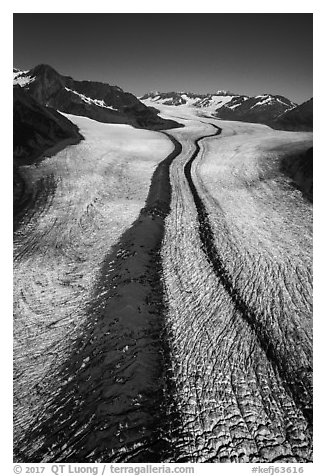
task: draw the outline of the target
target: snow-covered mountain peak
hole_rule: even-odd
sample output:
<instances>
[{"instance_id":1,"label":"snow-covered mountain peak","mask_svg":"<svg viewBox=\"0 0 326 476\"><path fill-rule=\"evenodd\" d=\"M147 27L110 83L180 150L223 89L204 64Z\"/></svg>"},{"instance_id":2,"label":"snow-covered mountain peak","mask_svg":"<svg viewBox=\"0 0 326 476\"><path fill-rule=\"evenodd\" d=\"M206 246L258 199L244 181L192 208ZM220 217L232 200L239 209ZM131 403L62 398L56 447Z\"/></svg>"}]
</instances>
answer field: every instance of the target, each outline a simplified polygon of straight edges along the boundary
<instances>
[{"instance_id":1,"label":"snow-covered mountain peak","mask_svg":"<svg viewBox=\"0 0 326 476\"><path fill-rule=\"evenodd\" d=\"M195 93L182 91L161 93L163 92L154 91L144 95L139 99L144 100L150 100L150 101L166 105L176 105L174 106L183 105L215 110L221 107L231 100L235 95L226 91L219 91L215 93Z\"/></svg>"},{"instance_id":2,"label":"snow-covered mountain peak","mask_svg":"<svg viewBox=\"0 0 326 476\"><path fill-rule=\"evenodd\" d=\"M178 106L182 105L195 108L202 109L221 118L226 119L242 120L250 122L259 122L268 123L296 106L296 104L288 99L280 95L275 95L268 93L261 94L254 96L236 94L223 90L219 90L214 93L200 94L186 92L170 92L164 93L155 91L155 92L146 94L139 99L144 100L148 100L151 102L165 105Z\"/></svg>"}]
</instances>

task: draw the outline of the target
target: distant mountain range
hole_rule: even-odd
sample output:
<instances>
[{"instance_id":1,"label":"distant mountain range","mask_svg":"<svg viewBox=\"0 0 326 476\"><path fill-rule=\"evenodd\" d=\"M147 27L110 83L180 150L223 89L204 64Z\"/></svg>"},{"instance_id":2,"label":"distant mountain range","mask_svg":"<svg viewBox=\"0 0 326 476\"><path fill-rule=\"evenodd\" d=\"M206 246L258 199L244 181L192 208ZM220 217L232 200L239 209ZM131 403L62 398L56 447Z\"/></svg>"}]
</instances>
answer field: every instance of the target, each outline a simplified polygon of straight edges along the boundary
<instances>
[{"instance_id":1,"label":"distant mountain range","mask_svg":"<svg viewBox=\"0 0 326 476\"><path fill-rule=\"evenodd\" d=\"M14 85L19 85L26 92L43 106L50 107L62 112L88 117L101 122L130 124L136 127L155 130L172 128L179 125L176 121L161 119L155 110L147 107L133 95L124 91L117 86L112 86L106 83L91 81L79 81L67 76L61 75L49 65L41 64L28 71L14 70Z\"/></svg>"},{"instance_id":2,"label":"distant mountain range","mask_svg":"<svg viewBox=\"0 0 326 476\"><path fill-rule=\"evenodd\" d=\"M198 94L186 92L170 92L166 93L158 92L152 92L144 95L139 99L143 101L149 100L153 105L157 104L172 105L178 106L183 105L200 109L208 112L218 118L228 120L233 120L268 124L272 127L279 129L294 130L312 130L313 125L312 116L312 99L309 101L299 106L290 100L280 95L265 94L252 97L245 95L236 94L228 91L218 91L214 93L202 94Z\"/></svg>"},{"instance_id":3,"label":"distant mountain range","mask_svg":"<svg viewBox=\"0 0 326 476\"><path fill-rule=\"evenodd\" d=\"M216 93L202 94L197 94L189 92L168 92L164 93L160 92L151 92L146 94L139 99L144 100L149 99L154 102L167 105L177 105L175 106L183 105L192 106L200 108L209 108L215 110L221 107L235 97L241 97L238 95L234 94L227 91L217 91Z\"/></svg>"}]
</instances>

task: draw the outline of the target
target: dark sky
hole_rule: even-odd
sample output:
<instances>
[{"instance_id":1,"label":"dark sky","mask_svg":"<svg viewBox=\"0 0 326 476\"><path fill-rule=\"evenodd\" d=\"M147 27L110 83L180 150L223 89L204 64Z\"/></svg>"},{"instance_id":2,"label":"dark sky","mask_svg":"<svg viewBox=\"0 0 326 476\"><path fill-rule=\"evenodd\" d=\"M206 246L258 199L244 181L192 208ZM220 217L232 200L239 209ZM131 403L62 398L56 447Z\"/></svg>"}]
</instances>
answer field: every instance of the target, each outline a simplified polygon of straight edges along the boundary
<instances>
[{"instance_id":1,"label":"dark sky","mask_svg":"<svg viewBox=\"0 0 326 476\"><path fill-rule=\"evenodd\" d=\"M216 14L14 14L14 66L26 70L40 63L48 63L63 74L70 75L77 79L99 80L118 86L137 95L153 90L174 91L213 92L220 89L226 89L236 93L255 95L262 93L278 93L300 103L312 97L312 14Z\"/></svg>"}]
</instances>

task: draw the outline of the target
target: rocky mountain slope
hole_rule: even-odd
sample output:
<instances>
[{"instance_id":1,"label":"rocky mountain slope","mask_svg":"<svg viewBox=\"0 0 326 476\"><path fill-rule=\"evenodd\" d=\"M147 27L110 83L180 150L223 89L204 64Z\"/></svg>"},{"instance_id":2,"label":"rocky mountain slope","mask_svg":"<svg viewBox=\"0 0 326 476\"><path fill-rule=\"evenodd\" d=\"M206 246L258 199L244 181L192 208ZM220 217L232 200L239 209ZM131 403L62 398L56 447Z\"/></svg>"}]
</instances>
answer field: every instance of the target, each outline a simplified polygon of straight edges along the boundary
<instances>
[{"instance_id":1,"label":"rocky mountain slope","mask_svg":"<svg viewBox=\"0 0 326 476\"><path fill-rule=\"evenodd\" d=\"M313 131L313 97L311 99L292 109L284 113L275 120L271 125L275 128L279 129L292 130Z\"/></svg>"},{"instance_id":2,"label":"rocky mountain slope","mask_svg":"<svg viewBox=\"0 0 326 476\"><path fill-rule=\"evenodd\" d=\"M77 126L55 110L49 107L42 106L38 102L19 86L14 86L13 95L13 162L14 170L13 174L14 212L16 219L28 202L28 185L20 172L20 166L30 164L34 162L45 153L51 154L68 145L78 143L83 137L79 132Z\"/></svg>"},{"instance_id":3,"label":"rocky mountain slope","mask_svg":"<svg viewBox=\"0 0 326 476\"><path fill-rule=\"evenodd\" d=\"M302 192L305 197L311 202L313 201L313 149L311 146L306 152L299 154L286 154L282 159L280 163L280 168L283 173L288 176L293 180L292 185Z\"/></svg>"},{"instance_id":4,"label":"rocky mountain slope","mask_svg":"<svg viewBox=\"0 0 326 476\"><path fill-rule=\"evenodd\" d=\"M265 94L252 97L245 97L241 96L235 97L229 102L220 108L217 112L217 117L229 120L237 120L256 123L267 123L275 119L290 109L294 108L297 105L285 97L278 95Z\"/></svg>"},{"instance_id":5,"label":"rocky mountain slope","mask_svg":"<svg viewBox=\"0 0 326 476\"><path fill-rule=\"evenodd\" d=\"M70 140L78 142L82 137L79 133L77 127L65 117L52 108L43 106L19 86L15 86L13 92L13 149L14 159L23 163L32 160L48 149L63 141Z\"/></svg>"},{"instance_id":6,"label":"rocky mountain slope","mask_svg":"<svg viewBox=\"0 0 326 476\"><path fill-rule=\"evenodd\" d=\"M147 107L134 96L118 87L104 83L92 81L76 81L71 77L61 75L49 65L41 64L28 71L21 71L14 68L14 84L19 85L41 104L66 113L88 117L104 123L121 123L128 124L138 127L156 130L161 129L168 129L179 125L176 122L160 118L155 110Z\"/></svg>"}]
</instances>

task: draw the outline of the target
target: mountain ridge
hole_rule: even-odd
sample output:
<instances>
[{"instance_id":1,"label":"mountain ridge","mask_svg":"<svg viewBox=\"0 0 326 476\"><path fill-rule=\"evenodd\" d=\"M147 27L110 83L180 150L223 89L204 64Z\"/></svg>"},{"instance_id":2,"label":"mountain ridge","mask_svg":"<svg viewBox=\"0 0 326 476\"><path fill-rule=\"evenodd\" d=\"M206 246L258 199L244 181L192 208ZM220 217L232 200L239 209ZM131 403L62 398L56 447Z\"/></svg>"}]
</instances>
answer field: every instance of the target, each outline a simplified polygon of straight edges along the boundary
<instances>
[{"instance_id":1,"label":"mountain ridge","mask_svg":"<svg viewBox=\"0 0 326 476\"><path fill-rule=\"evenodd\" d=\"M23 71L14 68L14 85L19 85L29 94L42 105L51 107L62 112L88 117L100 122L128 124L136 127L154 130L167 129L182 126L175 121L161 118L154 109L147 107L132 94L124 91L120 87L101 82L84 80L76 80L69 76L65 76L59 73L52 67L46 64L40 64L29 70Z\"/></svg>"},{"instance_id":2,"label":"mountain ridge","mask_svg":"<svg viewBox=\"0 0 326 476\"><path fill-rule=\"evenodd\" d=\"M230 91L219 91L212 93L174 92L166 92L152 91L141 96L139 100L146 101L147 106L149 101L154 105L158 104L180 106L188 106L200 110L205 110L218 119L242 121L246 122L263 123L277 129L296 130L312 130L312 105L310 112L308 105L305 109L305 113L302 109L303 104L299 105L285 97L281 95L266 93L250 97L249 95L231 93Z\"/></svg>"}]
</instances>

